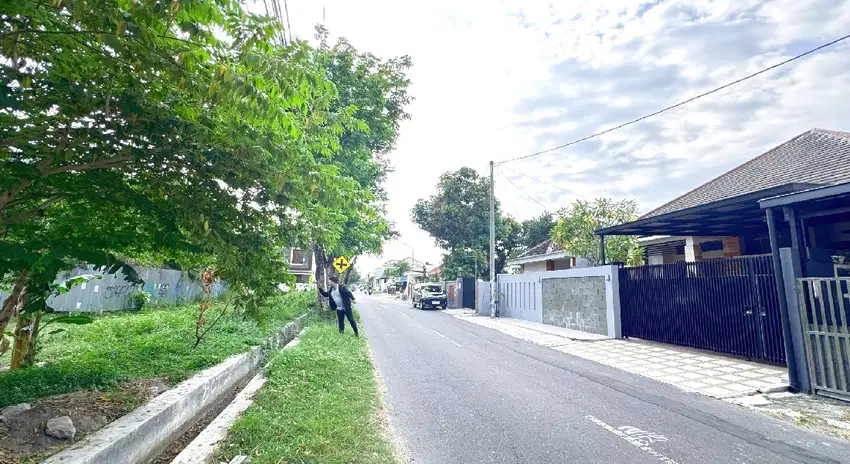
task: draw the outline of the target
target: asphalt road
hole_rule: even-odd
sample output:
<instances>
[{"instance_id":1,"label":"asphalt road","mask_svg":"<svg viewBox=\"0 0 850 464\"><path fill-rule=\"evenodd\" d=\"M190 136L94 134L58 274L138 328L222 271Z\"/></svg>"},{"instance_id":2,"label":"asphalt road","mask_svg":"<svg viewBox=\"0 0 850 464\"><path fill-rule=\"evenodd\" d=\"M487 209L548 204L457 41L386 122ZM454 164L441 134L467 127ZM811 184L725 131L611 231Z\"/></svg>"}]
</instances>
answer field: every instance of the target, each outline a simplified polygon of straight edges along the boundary
<instances>
[{"instance_id":1,"label":"asphalt road","mask_svg":"<svg viewBox=\"0 0 850 464\"><path fill-rule=\"evenodd\" d=\"M411 463L682 463L850 463L850 442L828 438L725 402L681 391L677 388L520 340L437 311L421 311L386 296L357 295L363 327L385 388L385 401L392 429Z\"/></svg>"}]
</instances>

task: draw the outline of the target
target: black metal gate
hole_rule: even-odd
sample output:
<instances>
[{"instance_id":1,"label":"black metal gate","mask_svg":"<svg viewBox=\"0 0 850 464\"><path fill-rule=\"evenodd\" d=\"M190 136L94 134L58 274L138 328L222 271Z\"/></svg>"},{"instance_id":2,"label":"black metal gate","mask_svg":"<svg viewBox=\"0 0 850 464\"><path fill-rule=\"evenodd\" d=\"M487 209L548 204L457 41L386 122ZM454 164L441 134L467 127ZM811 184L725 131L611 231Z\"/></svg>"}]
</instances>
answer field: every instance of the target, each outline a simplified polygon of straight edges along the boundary
<instances>
[{"instance_id":1,"label":"black metal gate","mask_svg":"<svg viewBox=\"0 0 850 464\"><path fill-rule=\"evenodd\" d=\"M779 310L779 305L771 256L767 255L645 266L619 269L619 278L622 330L625 336L714 351L784 365L785 355Z\"/></svg>"}]
</instances>

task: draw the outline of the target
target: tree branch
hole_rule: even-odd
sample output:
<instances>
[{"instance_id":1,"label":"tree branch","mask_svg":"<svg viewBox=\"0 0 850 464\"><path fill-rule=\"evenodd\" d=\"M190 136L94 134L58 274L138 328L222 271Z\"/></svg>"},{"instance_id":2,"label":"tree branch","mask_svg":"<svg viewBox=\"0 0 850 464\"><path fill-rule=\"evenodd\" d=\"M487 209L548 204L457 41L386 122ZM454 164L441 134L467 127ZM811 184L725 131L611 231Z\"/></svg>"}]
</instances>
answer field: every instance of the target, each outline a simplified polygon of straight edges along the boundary
<instances>
[{"instance_id":1,"label":"tree branch","mask_svg":"<svg viewBox=\"0 0 850 464\"><path fill-rule=\"evenodd\" d=\"M37 206L21 213L7 220L2 220L2 227L11 224L15 224L23 221L37 214L51 205L64 200L64 197L60 196L55 196L47 199Z\"/></svg>"},{"instance_id":2,"label":"tree branch","mask_svg":"<svg viewBox=\"0 0 850 464\"><path fill-rule=\"evenodd\" d=\"M133 36L119 34L111 31L93 30L76 30L54 31L50 31L34 29L21 29L5 33L0 34L0 39L28 34L41 35L98 35L102 34L135 39ZM156 37L164 39L178 41L198 47L205 47L206 45L186 39L164 35L153 35Z\"/></svg>"},{"instance_id":3,"label":"tree branch","mask_svg":"<svg viewBox=\"0 0 850 464\"><path fill-rule=\"evenodd\" d=\"M72 165L59 166L42 170L41 173L43 177L59 173L71 171L86 171L94 169L103 169L123 166L133 159L133 157L129 155L113 158Z\"/></svg>"},{"instance_id":4,"label":"tree branch","mask_svg":"<svg viewBox=\"0 0 850 464\"><path fill-rule=\"evenodd\" d=\"M31 184L32 180L24 178L20 179L18 184L11 187L5 191L0 194L0 213L2 213L15 196L22 191Z\"/></svg>"}]
</instances>

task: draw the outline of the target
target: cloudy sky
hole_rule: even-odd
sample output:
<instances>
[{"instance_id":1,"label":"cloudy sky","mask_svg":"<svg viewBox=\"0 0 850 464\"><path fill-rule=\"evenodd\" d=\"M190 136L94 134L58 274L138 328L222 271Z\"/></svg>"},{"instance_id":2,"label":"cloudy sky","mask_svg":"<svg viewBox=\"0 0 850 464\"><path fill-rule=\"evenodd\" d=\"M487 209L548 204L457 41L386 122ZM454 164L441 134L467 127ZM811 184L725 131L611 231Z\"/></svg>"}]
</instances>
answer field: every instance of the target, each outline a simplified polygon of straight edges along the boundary
<instances>
[{"instance_id":1,"label":"cloudy sky","mask_svg":"<svg viewBox=\"0 0 850 464\"><path fill-rule=\"evenodd\" d=\"M660 109L850 33L850 0L667 0L572 0L568 2L440 0L402 3L396 0L287 0L295 36L312 39L314 25L324 19L333 37L346 36L358 49L386 57L408 54L413 59L411 120L404 123L392 160L395 170L389 180L389 215L403 235L401 241L386 245L384 256L361 259L361 269L368 272L385 259L408 257L413 246L417 258L437 263L441 254L429 236L410 221L410 209L417 199L431 195L440 173L467 165L486 173L488 161L510 159L567 142ZM850 131L850 39L824 51L678 109L596 139L541 156L504 165L496 174L497 195L506 212L523 220L541 213L544 205L556 210L579 197L635 198L645 212L812 127ZM522 176L519 172L560 187L570 193Z\"/></svg>"}]
</instances>

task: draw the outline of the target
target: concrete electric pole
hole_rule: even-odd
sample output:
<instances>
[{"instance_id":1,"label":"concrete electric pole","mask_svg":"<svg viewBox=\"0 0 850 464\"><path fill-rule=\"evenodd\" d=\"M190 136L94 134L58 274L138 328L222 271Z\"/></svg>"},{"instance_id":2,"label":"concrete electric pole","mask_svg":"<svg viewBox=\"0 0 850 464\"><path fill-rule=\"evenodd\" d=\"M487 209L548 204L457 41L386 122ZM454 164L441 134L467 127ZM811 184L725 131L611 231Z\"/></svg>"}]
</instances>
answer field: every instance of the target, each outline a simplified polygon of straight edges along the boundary
<instances>
[{"instance_id":1,"label":"concrete electric pole","mask_svg":"<svg viewBox=\"0 0 850 464\"><path fill-rule=\"evenodd\" d=\"M490 281L490 318L496 318L496 304L495 251L495 209L494 186L494 162L490 161L490 235L489 240L490 248L489 259Z\"/></svg>"}]
</instances>

